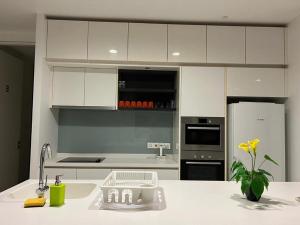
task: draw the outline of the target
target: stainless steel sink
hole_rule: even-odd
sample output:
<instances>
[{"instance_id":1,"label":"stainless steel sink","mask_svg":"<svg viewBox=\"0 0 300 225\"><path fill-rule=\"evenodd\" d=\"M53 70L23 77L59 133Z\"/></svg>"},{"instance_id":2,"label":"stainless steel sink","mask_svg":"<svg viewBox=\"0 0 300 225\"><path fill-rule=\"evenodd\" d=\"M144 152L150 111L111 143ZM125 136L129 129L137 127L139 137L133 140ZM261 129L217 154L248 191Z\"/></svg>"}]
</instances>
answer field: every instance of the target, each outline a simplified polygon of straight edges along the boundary
<instances>
[{"instance_id":1,"label":"stainless steel sink","mask_svg":"<svg viewBox=\"0 0 300 225\"><path fill-rule=\"evenodd\" d=\"M100 163L106 158L102 157L68 157L63 159L58 161L58 162L65 163Z\"/></svg>"}]
</instances>

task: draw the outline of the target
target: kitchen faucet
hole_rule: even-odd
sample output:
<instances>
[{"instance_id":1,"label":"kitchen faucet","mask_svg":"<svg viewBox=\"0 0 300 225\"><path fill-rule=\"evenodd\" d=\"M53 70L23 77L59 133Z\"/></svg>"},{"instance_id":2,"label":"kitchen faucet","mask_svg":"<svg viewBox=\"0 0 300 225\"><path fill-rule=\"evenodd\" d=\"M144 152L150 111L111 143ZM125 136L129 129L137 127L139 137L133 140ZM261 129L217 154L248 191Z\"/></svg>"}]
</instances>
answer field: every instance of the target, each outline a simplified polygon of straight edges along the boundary
<instances>
[{"instance_id":1,"label":"kitchen faucet","mask_svg":"<svg viewBox=\"0 0 300 225\"><path fill-rule=\"evenodd\" d=\"M48 158L51 158L51 152L50 145L49 143L45 143L42 147L40 155L40 159L39 176L39 186L35 193L37 193L39 197L43 197L45 192L49 189L49 186L47 184L47 175L44 184L44 169L45 155L46 151L47 153Z\"/></svg>"}]
</instances>

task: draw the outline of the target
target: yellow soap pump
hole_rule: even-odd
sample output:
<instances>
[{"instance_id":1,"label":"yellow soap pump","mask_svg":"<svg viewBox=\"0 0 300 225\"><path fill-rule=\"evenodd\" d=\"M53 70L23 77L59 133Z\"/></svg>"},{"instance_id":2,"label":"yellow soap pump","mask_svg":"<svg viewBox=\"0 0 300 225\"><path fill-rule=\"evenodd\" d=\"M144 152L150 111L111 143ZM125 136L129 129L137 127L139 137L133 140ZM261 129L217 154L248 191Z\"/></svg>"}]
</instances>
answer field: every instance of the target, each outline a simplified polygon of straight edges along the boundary
<instances>
[{"instance_id":1,"label":"yellow soap pump","mask_svg":"<svg viewBox=\"0 0 300 225\"><path fill-rule=\"evenodd\" d=\"M50 188L50 206L60 206L64 204L65 200L65 184L62 184L60 178L63 175L56 175L55 182L55 184L51 185Z\"/></svg>"}]
</instances>

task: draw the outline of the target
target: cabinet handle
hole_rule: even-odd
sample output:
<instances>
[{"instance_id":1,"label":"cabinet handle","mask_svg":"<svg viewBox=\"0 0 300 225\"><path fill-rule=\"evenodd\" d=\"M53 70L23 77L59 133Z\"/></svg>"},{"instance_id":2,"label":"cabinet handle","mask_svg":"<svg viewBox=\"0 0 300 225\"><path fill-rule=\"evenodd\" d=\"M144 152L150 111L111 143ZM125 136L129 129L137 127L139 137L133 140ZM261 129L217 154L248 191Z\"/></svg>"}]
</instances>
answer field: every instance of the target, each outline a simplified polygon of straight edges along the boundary
<instances>
[{"instance_id":1,"label":"cabinet handle","mask_svg":"<svg viewBox=\"0 0 300 225\"><path fill-rule=\"evenodd\" d=\"M187 161L186 164L189 165L221 165L221 162L193 162Z\"/></svg>"}]
</instances>

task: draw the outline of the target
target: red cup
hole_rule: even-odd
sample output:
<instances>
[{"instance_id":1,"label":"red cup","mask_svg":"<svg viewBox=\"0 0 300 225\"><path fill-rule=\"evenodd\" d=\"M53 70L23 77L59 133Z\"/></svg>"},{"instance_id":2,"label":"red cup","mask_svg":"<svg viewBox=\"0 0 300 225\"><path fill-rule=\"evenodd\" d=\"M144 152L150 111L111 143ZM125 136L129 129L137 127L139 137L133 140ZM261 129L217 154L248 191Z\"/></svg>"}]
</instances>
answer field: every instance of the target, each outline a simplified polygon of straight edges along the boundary
<instances>
[{"instance_id":1,"label":"red cup","mask_svg":"<svg viewBox=\"0 0 300 225\"><path fill-rule=\"evenodd\" d=\"M149 101L148 104L148 108L154 109L152 108L154 108L154 104L153 101Z\"/></svg>"},{"instance_id":2,"label":"red cup","mask_svg":"<svg viewBox=\"0 0 300 225\"><path fill-rule=\"evenodd\" d=\"M130 101L125 101L125 106L126 108L130 108L131 104L130 105Z\"/></svg>"},{"instance_id":3,"label":"red cup","mask_svg":"<svg viewBox=\"0 0 300 225\"><path fill-rule=\"evenodd\" d=\"M137 101L136 107L138 108L142 108L142 102L141 101Z\"/></svg>"},{"instance_id":4,"label":"red cup","mask_svg":"<svg viewBox=\"0 0 300 225\"><path fill-rule=\"evenodd\" d=\"M136 101L131 101L131 108L136 108L137 106Z\"/></svg>"},{"instance_id":5,"label":"red cup","mask_svg":"<svg viewBox=\"0 0 300 225\"><path fill-rule=\"evenodd\" d=\"M142 108L148 108L148 102L147 101L143 101L142 106Z\"/></svg>"},{"instance_id":6,"label":"red cup","mask_svg":"<svg viewBox=\"0 0 300 225\"><path fill-rule=\"evenodd\" d=\"M119 101L119 106L118 107L120 108L124 108L125 104L125 102L123 101Z\"/></svg>"}]
</instances>

